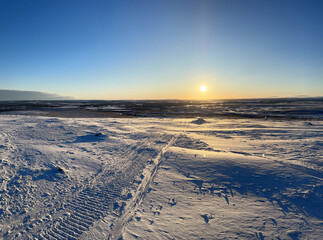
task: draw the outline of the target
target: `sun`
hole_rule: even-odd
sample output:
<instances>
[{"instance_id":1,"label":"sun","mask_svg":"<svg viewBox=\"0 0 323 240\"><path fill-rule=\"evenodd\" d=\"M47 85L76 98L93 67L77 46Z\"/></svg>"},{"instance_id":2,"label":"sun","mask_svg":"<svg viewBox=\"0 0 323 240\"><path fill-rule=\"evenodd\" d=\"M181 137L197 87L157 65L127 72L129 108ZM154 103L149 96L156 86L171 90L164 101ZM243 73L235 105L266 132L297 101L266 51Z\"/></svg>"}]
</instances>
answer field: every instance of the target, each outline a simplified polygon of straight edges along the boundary
<instances>
[{"instance_id":1,"label":"sun","mask_svg":"<svg viewBox=\"0 0 323 240\"><path fill-rule=\"evenodd\" d=\"M201 93L202 92L206 92L207 89L205 85L202 85L200 88Z\"/></svg>"}]
</instances>

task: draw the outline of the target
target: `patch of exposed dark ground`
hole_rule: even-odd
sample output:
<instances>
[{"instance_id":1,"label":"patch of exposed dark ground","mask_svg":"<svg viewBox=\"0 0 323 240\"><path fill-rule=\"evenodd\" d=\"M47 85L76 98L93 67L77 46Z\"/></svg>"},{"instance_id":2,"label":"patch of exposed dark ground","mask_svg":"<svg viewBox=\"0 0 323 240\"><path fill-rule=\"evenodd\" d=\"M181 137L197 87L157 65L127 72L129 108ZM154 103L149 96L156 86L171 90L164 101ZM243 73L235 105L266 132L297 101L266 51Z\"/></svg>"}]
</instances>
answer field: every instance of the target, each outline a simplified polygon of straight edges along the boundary
<instances>
[{"instance_id":1,"label":"patch of exposed dark ground","mask_svg":"<svg viewBox=\"0 0 323 240\"><path fill-rule=\"evenodd\" d=\"M33 115L56 117L147 117L169 117L194 118L198 117L235 118L255 118L288 119L311 120L323 120L323 98L288 98L286 99L251 99L229 100L169 100L154 100L116 101L89 101L71 100L49 101L4 101L0 102L0 114Z\"/></svg>"}]
</instances>

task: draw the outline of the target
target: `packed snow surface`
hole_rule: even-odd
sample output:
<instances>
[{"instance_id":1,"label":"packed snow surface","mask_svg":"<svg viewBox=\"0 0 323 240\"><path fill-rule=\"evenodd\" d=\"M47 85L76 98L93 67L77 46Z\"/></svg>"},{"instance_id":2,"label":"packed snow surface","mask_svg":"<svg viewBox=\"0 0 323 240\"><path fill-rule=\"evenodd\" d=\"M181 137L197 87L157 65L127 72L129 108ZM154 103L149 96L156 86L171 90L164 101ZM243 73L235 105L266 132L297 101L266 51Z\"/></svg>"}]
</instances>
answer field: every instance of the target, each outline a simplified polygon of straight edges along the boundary
<instances>
[{"instance_id":1,"label":"packed snow surface","mask_svg":"<svg viewBox=\"0 0 323 240\"><path fill-rule=\"evenodd\" d=\"M202 124L192 123L197 119L141 118L70 118L0 115L0 239L319 239L323 236L322 179L323 121L313 121L309 123L304 121L252 119L205 119Z\"/></svg>"}]
</instances>

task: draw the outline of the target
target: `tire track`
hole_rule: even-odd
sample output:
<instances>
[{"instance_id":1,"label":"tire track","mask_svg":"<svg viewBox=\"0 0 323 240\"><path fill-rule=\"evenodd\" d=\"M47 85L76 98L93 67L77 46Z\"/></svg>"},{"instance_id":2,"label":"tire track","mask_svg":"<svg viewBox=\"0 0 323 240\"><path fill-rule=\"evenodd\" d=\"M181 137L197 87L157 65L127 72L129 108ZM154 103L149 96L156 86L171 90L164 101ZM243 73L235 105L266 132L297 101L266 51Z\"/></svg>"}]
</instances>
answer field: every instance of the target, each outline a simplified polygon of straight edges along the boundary
<instances>
[{"instance_id":1,"label":"tire track","mask_svg":"<svg viewBox=\"0 0 323 240\"><path fill-rule=\"evenodd\" d=\"M115 179L114 172L109 169L108 167L103 168L83 182L84 186L78 186L78 189L70 193L64 197L58 197L55 202L50 202L53 206L48 209L42 209L42 213L32 219L29 219L21 225L16 227L15 231L11 231L11 233L6 235L4 239L33 239L38 238L42 239L43 230L54 226L53 222L57 223L61 221L60 219L65 218L64 214L66 205L74 200L76 196L80 196L79 201L82 201L82 195L91 195L92 204L99 205L101 199L98 192L91 189L95 186L98 187L100 186L104 190L102 187L108 184L113 184L113 179ZM131 156L133 159L135 155L136 157L136 152L143 148L147 147L151 142L161 136L159 134L152 137L152 136L139 142L135 142L135 143L124 148L123 156ZM128 160L122 162L127 164L123 164L123 167L127 168L131 161L130 157ZM111 194L116 197L118 193L111 189L111 185L109 190ZM15 234L18 232L20 234ZM47 216L51 216L48 218Z\"/></svg>"},{"instance_id":2,"label":"tire track","mask_svg":"<svg viewBox=\"0 0 323 240\"><path fill-rule=\"evenodd\" d=\"M55 220L50 223L37 233L32 235L29 235L31 239L78 239L83 233L88 231L93 224L97 221L115 210L115 204L122 199L122 190L129 187L133 182L135 178L151 159L161 158L165 148L169 147L174 142L174 137L167 134L159 134L154 137L146 139L140 143L133 146L125 153L129 156L129 164L122 172L116 173L111 181L111 170L103 170L94 177L84 189L79 192L74 198L67 202L54 218ZM133 201L137 201L138 196L142 197L142 194L148 182L145 182L145 186L141 188L142 192L137 194ZM128 211L122 215L128 215L130 209L127 207ZM121 216L122 211L119 205L119 211Z\"/></svg>"},{"instance_id":3,"label":"tire track","mask_svg":"<svg viewBox=\"0 0 323 240\"><path fill-rule=\"evenodd\" d=\"M162 161L166 156L163 155L166 153L168 148L172 146L175 141L177 140L178 136L173 136L173 137L168 143L159 153L153 161L154 166L149 171L149 172L138 187L138 191L137 191L135 196L132 200L125 212L115 226L110 234L108 238L110 240L118 239L119 238L121 233L120 232L125 224L126 224L133 214L137 207L141 202L149 186L157 172L158 168Z\"/></svg>"}]
</instances>

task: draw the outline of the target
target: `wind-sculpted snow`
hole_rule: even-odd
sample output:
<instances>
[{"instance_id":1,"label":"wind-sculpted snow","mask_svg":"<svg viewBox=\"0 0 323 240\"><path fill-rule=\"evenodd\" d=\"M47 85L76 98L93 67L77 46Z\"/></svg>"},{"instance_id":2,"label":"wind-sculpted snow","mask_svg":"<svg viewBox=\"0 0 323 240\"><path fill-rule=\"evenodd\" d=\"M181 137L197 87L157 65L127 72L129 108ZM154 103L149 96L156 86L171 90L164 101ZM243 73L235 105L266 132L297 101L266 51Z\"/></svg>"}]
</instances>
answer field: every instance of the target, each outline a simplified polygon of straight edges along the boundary
<instances>
[{"instance_id":1,"label":"wind-sculpted snow","mask_svg":"<svg viewBox=\"0 0 323 240\"><path fill-rule=\"evenodd\" d=\"M199 150L212 150L214 149L210 148L208 144L198 139L194 139L186 136L187 135L181 135L174 144L174 146L184 148Z\"/></svg>"},{"instance_id":2,"label":"wind-sculpted snow","mask_svg":"<svg viewBox=\"0 0 323 240\"><path fill-rule=\"evenodd\" d=\"M96 221L110 213L118 213L116 217L123 212L127 191L139 183L134 180L150 161L155 158L162 149L171 140L172 135L158 132L147 133L140 139L135 129L126 133L119 130L118 124L113 124L115 128L109 129L109 122L89 125L83 121L34 118L19 118L13 121L16 125L12 125L12 118L8 116L7 121L3 119L2 124L8 134L2 133L1 137L2 161L1 215L1 236L5 239L21 239L50 238L66 239L79 238ZM10 142L16 142L15 146ZM116 135L120 138L115 139Z\"/></svg>"},{"instance_id":3,"label":"wind-sculpted snow","mask_svg":"<svg viewBox=\"0 0 323 240\"><path fill-rule=\"evenodd\" d=\"M321 206L323 198L322 189L322 173L298 166L278 163L256 157L244 156L237 154L206 152L199 153L195 150L183 151L177 147L170 150L171 157L166 160L158 172L150 191L142 204L135 213L133 220L126 225L123 234L123 239L134 239L138 238L149 239L179 239L200 238L211 239L302 239L319 239L322 234L322 210Z\"/></svg>"},{"instance_id":4,"label":"wind-sculpted snow","mask_svg":"<svg viewBox=\"0 0 323 240\"><path fill-rule=\"evenodd\" d=\"M152 119L66 118L2 115L0 121L0 239L201 239L317 239L321 236L323 192L322 149L323 125L321 121L314 121L309 124L304 121L286 121L223 119L208 119L202 124L195 124L193 119Z\"/></svg>"},{"instance_id":5,"label":"wind-sculpted snow","mask_svg":"<svg viewBox=\"0 0 323 240\"><path fill-rule=\"evenodd\" d=\"M321 206L323 199L323 189L321 183L323 177L323 173L319 171L315 171L301 166L296 166L288 164L274 163L255 158L253 164L249 164L251 157L239 157L237 162L229 159L210 161L202 161L193 159L189 161L180 157L175 161L169 162L182 174L187 176L189 173L193 173L191 182L195 184L200 193L207 193L214 194L220 190L223 193L228 195L227 201L229 205L230 194L234 198L233 190L242 195L252 194L266 198L269 202L277 203L281 208L283 212L297 211L304 212L323 220L323 210Z\"/></svg>"}]
</instances>

